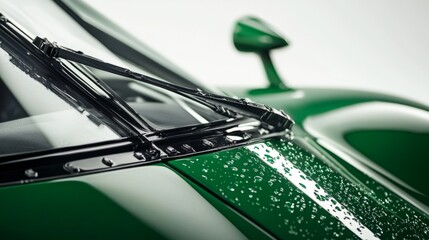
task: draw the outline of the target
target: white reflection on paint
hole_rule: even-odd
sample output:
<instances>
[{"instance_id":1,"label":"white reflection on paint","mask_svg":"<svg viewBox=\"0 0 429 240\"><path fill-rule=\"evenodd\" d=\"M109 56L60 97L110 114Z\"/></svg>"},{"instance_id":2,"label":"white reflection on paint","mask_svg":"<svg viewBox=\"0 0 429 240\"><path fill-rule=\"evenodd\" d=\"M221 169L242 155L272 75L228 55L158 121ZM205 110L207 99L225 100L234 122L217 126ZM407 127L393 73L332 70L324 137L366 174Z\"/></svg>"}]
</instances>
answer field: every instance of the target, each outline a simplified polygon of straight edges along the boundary
<instances>
[{"instance_id":1,"label":"white reflection on paint","mask_svg":"<svg viewBox=\"0 0 429 240\"><path fill-rule=\"evenodd\" d=\"M288 160L276 150L263 143L245 147L249 150L256 154L260 159L287 179L301 191L309 197L316 203L330 214L336 218L355 234L362 239L379 239L369 229L360 223L357 219L350 211L331 196L313 180L312 180L304 173L300 170L296 168L294 164ZM275 160L273 161L268 161L267 157L264 156L268 154Z\"/></svg>"}]
</instances>

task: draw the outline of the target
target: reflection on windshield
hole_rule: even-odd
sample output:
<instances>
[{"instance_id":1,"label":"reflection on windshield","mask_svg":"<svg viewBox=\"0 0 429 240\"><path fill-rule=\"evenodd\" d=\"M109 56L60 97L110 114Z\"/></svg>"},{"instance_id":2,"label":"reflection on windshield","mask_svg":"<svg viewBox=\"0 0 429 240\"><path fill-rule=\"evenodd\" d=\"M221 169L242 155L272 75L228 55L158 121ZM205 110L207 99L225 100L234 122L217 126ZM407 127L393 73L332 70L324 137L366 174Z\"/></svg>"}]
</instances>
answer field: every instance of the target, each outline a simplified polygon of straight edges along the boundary
<instances>
[{"instance_id":1,"label":"reflection on windshield","mask_svg":"<svg viewBox=\"0 0 429 240\"><path fill-rule=\"evenodd\" d=\"M119 135L113 131L99 120L98 121L83 108L73 107L68 103L42 84L41 82L46 82L49 76L42 76L37 73L30 72L30 68L25 66L16 59L11 57L1 49L0 51L0 155L44 150L63 147L97 142L115 139L119 138ZM62 89L57 89L58 93Z\"/></svg>"}]
</instances>

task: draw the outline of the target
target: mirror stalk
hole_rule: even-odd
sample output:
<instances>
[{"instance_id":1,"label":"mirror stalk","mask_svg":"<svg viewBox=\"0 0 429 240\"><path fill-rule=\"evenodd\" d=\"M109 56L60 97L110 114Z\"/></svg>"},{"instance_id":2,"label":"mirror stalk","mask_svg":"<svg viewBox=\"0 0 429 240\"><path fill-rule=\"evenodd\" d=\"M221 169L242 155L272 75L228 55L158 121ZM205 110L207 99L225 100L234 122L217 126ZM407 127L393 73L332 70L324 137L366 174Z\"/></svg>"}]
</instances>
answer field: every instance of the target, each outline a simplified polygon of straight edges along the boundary
<instances>
[{"instance_id":1,"label":"mirror stalk","mask_svg":"<svg viewBox=\"0 0 429 240\"><path fill-rule=\"evenodd\" d=\"M269 88L274 89L281 89L285 90L290 88L285 85L277 72L271 59L269 51L263 51L265 52L261 52L257 55L259 55L263 63L264 68L268 79L269 81Z\"/></svg>"}]
</instances>

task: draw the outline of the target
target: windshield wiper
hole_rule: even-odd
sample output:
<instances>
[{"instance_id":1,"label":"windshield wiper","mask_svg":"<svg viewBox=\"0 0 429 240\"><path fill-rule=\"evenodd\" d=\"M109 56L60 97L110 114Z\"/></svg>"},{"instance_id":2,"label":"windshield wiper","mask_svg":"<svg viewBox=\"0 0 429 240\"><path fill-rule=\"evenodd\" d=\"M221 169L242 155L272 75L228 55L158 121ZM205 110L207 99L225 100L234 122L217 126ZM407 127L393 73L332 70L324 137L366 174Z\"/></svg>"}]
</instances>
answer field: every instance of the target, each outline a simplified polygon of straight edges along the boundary
<instances>
[{"instance_id":1,"label":"windshield wiper","mask_svg":"<svg viewBox=\"0 0 429 240\"><path fill-rule=\"evenodd\" d=\"M282 110L278 110L265 105L249 101L245 99L237 99L206 92L199 89L195 90L170 83L147 76L116 65L105 62L101 60L85 54L81 51L77 51L57 45L56 43L52 43L45 38L36 37L33 41L33 44L49 57L54 58L60 58L78 63L115 74L148 84L173 92L198 102L210 108L220 114L232 118L240 117L240 115L256 119L268 125L267 127L275 131L281 131L290 130L295 122Z\"/></svg>"}]
</instances>

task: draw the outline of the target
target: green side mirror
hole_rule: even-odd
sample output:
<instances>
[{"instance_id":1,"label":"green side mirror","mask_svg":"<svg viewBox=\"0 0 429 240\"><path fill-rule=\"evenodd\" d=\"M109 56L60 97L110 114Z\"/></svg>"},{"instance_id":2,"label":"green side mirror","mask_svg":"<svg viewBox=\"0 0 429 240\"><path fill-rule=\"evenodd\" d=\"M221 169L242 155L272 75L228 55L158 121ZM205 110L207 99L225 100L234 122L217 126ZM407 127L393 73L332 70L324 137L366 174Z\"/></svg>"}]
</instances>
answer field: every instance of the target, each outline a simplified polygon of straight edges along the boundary
<instances>
[{"instance_id":1,"label":"green side mirror","mask_svg":"<svg viewBox=\"0 0 429 240\"><path fill-rule=\"evenodd\" d=\"M245 17L238 20L235 25L233 36L234 47L235 46L237 50L244 52L253 52L259 55L262 61L270 84L269 88L277 88L288 89L277 73L272 62L269 54L270 50L288 46L287 41L277 33L270 28L268 24L265 23L261 20L254 17Z\"/></svg>"}]
</instances>

